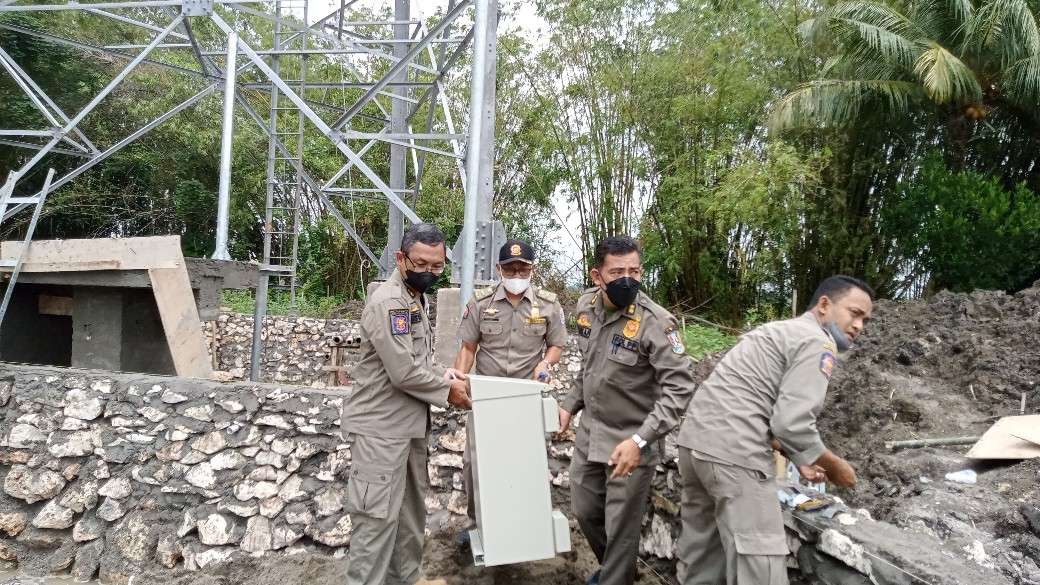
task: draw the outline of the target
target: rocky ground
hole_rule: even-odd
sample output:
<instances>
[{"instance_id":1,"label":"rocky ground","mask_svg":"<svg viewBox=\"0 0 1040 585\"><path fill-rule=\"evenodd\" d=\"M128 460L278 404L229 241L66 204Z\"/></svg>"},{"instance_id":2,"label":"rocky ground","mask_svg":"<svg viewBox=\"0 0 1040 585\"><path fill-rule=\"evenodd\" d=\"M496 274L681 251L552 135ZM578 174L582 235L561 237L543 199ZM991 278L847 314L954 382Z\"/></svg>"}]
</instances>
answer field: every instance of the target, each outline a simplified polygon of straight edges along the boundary
<instances>
[{"instance_id":1,"label":"rocky ground","mask_svg":"<svg viewBox=\"0 0 1040 585\"><path fill-rule=\"evenodd\" d=\"M853 506L868 508L874 517L908 529L933 534L982 565L1000 569L1012 583L1040 584L1040 460L995 462L978 462L963 457L969 447L920 448L891 452L884 448L885 440L980 435L999 417L1020 414L1022 395L1026 397L1025 415L1040 411L1040 286L1011 296L997 292L978 292L967 295L942 293L923 303L878 303L875 320L834 378L819 426L828 444L854 464L861 480L855 489L841 494ZM944 480L945 473L970 468L978 472L978 484L967 485Z\"/></svg>"}]
</instances>

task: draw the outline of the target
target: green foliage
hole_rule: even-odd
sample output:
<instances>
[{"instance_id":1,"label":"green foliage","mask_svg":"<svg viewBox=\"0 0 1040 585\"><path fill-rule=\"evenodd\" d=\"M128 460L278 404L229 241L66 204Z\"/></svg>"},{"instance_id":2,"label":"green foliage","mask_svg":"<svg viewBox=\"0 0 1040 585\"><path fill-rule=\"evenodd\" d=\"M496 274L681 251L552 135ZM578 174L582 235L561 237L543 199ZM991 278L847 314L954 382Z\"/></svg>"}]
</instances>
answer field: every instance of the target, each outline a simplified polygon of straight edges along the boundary
<instances>
[{"instance_id":1,"label":"green foliage","mask_svg":"<svg viewBox=\"0 0 1040 585\"><path fill-rule=\"evenodd\" d=\"M338 295L326 296L298 294L296 310L292 310L288 291L273 290L269 292L267 314L272 315L294 315L326 319L331 317L335 309L344 304L346 298ZM244 290L224 290L222 298L222 306L228 308L231 312L252 315L255 309L255 298L252 291Z\"/></svg>"},{"instance_id":2,"label":"green foliage","mask_svg":"<svg viewBox=\"0 0 1040 585\"><path fill-rule=\"evenodd\" d=\"M886 213L908 255L919 260L920 267L931 274L931 287L935 290L948 289L961 292L977 289L1022 288L1031 284L1040 274L1040 196L1020 184L1008 190L995 178L970 171L950 172L939 157L932 156L926 160L919 175L902 188Z\"/></svg>"},{"instance_id":3,"label":"green foliage","mask_svg":"<svg viewBox=\"0 0 1040 585\"><path fill-rule=\"evenodd\" d=\"M696 324L688 324L683 331L683 335L687 353L695 359L714 353L727 350L737 342L737 337L714 327Z\"/></svg>"}]
</instances>

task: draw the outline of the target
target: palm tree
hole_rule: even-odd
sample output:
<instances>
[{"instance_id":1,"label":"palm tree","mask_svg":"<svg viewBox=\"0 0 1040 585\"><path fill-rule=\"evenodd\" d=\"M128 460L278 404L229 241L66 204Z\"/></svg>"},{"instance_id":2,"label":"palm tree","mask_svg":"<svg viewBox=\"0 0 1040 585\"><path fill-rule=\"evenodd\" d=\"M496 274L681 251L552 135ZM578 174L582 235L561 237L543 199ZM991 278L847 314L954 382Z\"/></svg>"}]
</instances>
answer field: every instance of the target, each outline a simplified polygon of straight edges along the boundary
<instances>
[{"instance_id":1,"label":"palm tree","mask_svg":"<svg viewBox=\"0 0 1040 585\"><path fill-rule=\"evenodd\" d=\"M783 97L772 110L771 125L776 130L807 126L837 127L853 124L864 113L876 112L891 116L907 116L924 110L939 113L950 124L961 125L986 118L998 110L1029 119L1031 125L1040 122L1040 28L1027 0L919 0L891 1L851 0L834 5L799 27L805 39L824 50L833 47L836 54L823 65L823 78L803 84Z\"/></svg>"}]
</instances>

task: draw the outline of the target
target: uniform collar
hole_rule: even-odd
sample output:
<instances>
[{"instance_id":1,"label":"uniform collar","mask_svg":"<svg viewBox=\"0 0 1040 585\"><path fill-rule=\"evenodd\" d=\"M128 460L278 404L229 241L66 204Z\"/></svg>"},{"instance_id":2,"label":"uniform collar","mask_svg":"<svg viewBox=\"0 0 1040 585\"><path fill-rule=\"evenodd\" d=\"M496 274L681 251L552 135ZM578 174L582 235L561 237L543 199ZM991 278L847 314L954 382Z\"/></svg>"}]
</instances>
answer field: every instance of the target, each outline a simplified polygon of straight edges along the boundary
<instances>
[{"instance_id":1,"label":"uniform collar","mask_svg":"<svg viewBox=\"0 0 1040 585\"><path fill-rule=\"evenodd\" d=\"M396 285L401 291L401 296L413 301L419 300L422 296L421 294L417 297L412 296L410 287L405 282L400 270L395 266L387 281Z\"/></svg>"},{"instance_id":2,"label":"uniform collar","mask_svg":"<svg viewBox=\"0 0 1040 585\"><path fill-rule=\"evenodd\" d=\"M612 323L623 316L632 319L637 318L639 314L638 306L642 300L644 295L642 291L639 292L635 301L629 307L621 308L612 311L608 311L604 304L604 293L600 289L596 294L596 299L593 305L595 311L601 316L604 325ZM631 308L635 306L634 313L630 313Z\"/></svg>"},{"instance_id":3,"label":"uniform collar","mask_svg":"<svg viewBox=\"0 0 1040 585\"><path fill-rule=\"evenodd\" d=\"M812 324L819 328L827 337L833 341L833 338L830 333L817 318L810 309L803 314L797 319L803 319L807 322Z\"/></svg>"}]
</instances>

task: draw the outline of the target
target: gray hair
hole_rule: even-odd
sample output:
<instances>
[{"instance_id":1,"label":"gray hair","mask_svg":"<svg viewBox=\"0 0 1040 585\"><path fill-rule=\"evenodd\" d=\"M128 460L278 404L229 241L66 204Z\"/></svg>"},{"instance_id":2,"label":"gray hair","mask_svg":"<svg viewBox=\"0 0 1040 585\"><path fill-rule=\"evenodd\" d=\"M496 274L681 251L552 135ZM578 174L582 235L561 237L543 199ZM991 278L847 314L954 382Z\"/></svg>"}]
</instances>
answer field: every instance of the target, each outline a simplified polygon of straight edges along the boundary
<instances>
[{"instance_id":1,"label":"gray hair","mask_svg":"<svg viewBox=\"0 0 1040 585\"><path fill-rule=\"evenodd\" d=\"M445 237L443 233L436 225L429 223L418 223L410 226L404 233L401 242L400 250L407 254L416 243L421 243L431 246L435 246L439 244L445 244Z\"/></svg>"}]
</instances>

